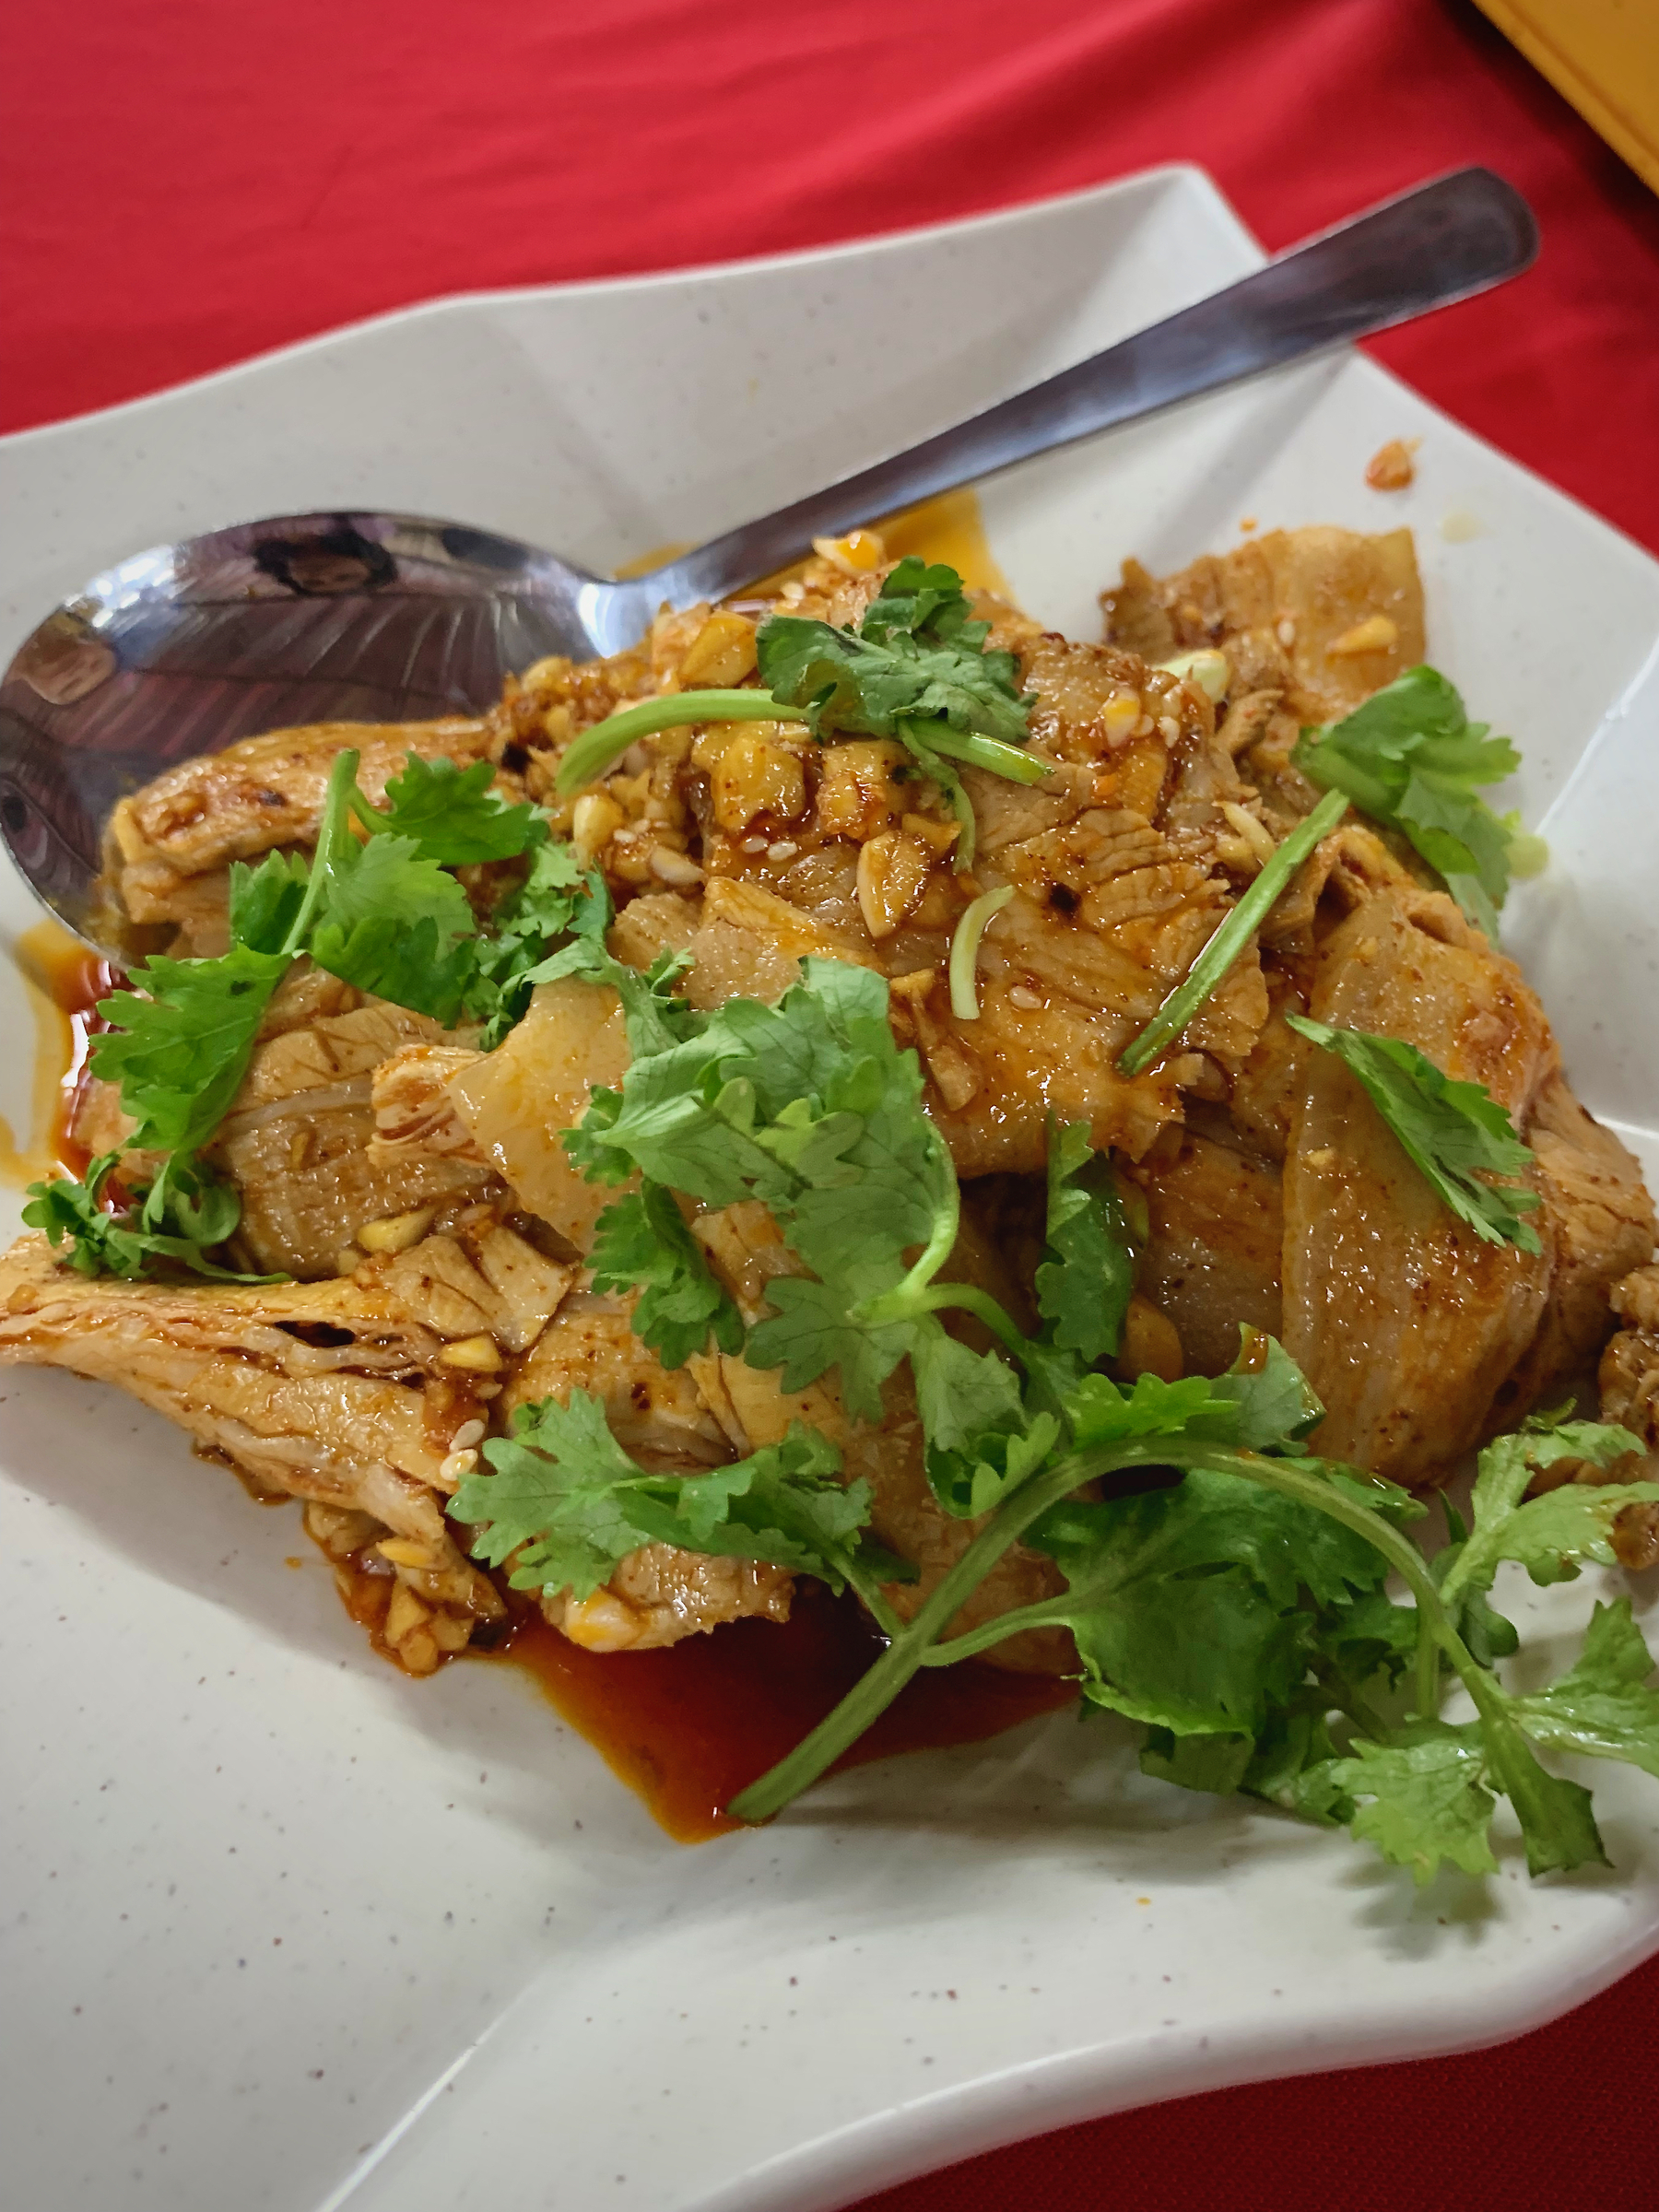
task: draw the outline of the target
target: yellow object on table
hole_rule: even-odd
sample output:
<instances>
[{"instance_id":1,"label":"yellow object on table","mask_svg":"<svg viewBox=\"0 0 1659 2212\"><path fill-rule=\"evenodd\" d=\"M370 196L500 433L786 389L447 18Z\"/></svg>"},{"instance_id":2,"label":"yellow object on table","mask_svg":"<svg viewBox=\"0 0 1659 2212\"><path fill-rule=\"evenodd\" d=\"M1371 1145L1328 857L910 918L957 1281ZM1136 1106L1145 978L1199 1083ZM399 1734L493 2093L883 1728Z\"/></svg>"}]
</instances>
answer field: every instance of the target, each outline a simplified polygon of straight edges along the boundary
<instances>
[{"instance_id":1,"label":"yellow object on table","mask_svg":"<svg viewBox=\"0 0 1659 2212\"><path fill-rule=\"evenodd\" d=\"M1477 0L1483 11L1653 189L1659 192L1659 0Z\"/></svg>"}]
</instances>

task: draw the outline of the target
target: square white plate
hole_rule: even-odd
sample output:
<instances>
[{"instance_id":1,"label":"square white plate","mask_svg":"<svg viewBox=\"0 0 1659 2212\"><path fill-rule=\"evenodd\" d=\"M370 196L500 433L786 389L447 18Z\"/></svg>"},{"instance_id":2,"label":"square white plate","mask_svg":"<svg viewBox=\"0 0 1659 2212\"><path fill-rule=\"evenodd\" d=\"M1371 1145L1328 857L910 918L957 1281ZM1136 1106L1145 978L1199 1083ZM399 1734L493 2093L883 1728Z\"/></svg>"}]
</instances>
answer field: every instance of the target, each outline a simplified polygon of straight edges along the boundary
<instances>
[{"instance_id":1,"label":"square white plate","mask_svg":"<svg viewBox=\"0 0 1659 2212\"><path fill-rule=\"evenodd\" d=\"M372 1656L345 1614L289 1512L261 1514L159 1419L68 1376L10 1371L0 1381L6 1711L6 2160L11 2201L66 2212L454 2212L555 2206L813 2211L1006 2138L1137 2101L1271 2074L1441 2051L1521 2030L1569 2006L1659 1946L1659 1787L1622 1769L1592 1775L1618 1871L1530 1886L1514 1850L1487 1886L1446 1877L1422 1895L1346 1840L1145 1781L1111 1724L1036 1723L977 1749L869 1767L822 1788L768 1831L678 1848L513 1671L463 1665L412 1685ZM338 504L451 514L609 566L663 542L704 536L1070 362L1255 265L1258 250L1200 172L1176 169L997 218L804 257L627 283L460 300L369 324L127 407L0 441L0 655L58 598L120 553L237 518ZM1031 465L983 489L990 544L1024 604L1057 626L1095 635L1094 595L1132 551L1156 569L1234 542L1239 520L1417 527L1434 657L1526 755L1515 803L1555 837L1556 865L1511 911L1586 1100L1659 1154L1658 933L1647 840L1659 811L1659 564L1355 357L1341 357ZM27 994L0 971L0 1111L29 1124ZM1421 435L1418 487L1390 499L1364 488L1364 461L1388 437ZM1547 1641L1588 1611L1589 1583L1505 1594ZM35 915L11 879L0 895L7 944Z\"/></svg>"}]
</instances>

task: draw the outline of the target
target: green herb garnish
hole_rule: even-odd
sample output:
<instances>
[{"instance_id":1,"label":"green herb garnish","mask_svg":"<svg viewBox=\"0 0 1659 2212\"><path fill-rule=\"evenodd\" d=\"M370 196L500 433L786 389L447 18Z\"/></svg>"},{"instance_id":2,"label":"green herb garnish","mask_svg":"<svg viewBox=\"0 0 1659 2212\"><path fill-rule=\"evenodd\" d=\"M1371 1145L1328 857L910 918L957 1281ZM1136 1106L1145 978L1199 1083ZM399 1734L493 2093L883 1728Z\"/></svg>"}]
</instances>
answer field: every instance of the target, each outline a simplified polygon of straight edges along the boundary
<instances>
[{"instance_id":1,"label":"green herb garnish","mask_svg":"<svg viewBox=\"0 0 1659 2212\"><path fill-rule=\"evenodd\" d=\"M1335 829L1347 810L1347 801L1341 792L1330 792L1281 842L1200 951L1183 981L1169 994L1154 1018L1122 1054L1118 1066L1132 1077L1144 1073L1182 1033L1216 991L1298 870L1325 835Z\"/></svg>"},{"instance_id":2,"label":"green herb garnish","mask_svg":"<svg viewBox=\"0 0 1659 2212\"><path fill-rule=\"evenodd\" d=\"M706 1555L764 1561L819 1577L837 1592L853 1583L881 1619L891 1620L878 1584L906 1572L903 1564L864 1542L870 1496L867 1483L841 1484L839 1454L819 1432L796 1423L782 1442L703 1475L682 1477L646 1473L622 1451L607 1427L602 1400L574 1389L565 1405L552 1399L517 1408L511 1437L493 1439L482 1448L491 1470L464 1476L449 1510L459 1521L479 1525L474 1554L498 1566L513 1558L513 1587L567 1589L580 1601L606 1581L627 1554L646 1543L662 1543Z\"/></svg>"},{"instance_id":3,"label":"green herb garnish","mask_svg":"<svg viewBox=\"0 0 1659 2212\"><path fill-rule=\"evenodd\" d=\"M1017 664L1012 653L983 649L990 624L972 618L959 573L912 555L895 566L855 630L786 614L769 615L756 634L760 689L692 690L644 701L585 731L570 746L559 771L558 788L565 796L604 773L635 739L677 724L747 719L799 720L817 736L864 735L898 740L947 795L962 827L959 863L971 865L975 839L973 812L955 769L962 763L1027 784L1043 780L1053 764L1020 749L1034 700L1017 689Z\"/></svg>"},{"instance_id":4,"label":"green herb garnish","mask_svg":"<svg viewBox=\"0 0 1659 2212\"><path fill-rule=\"evenodd\" d=\"M1517 815L1499 817L1479 794L1477 786L1500 782L1516 771L1520 758L1509 738L1490 736L1488 725L1468 722L1461 696L1444 676L1421 665L1403 674L1337 724L1303 731L1291 757L1296 766L1321 788L1343 790L1364 813L1401 831L1440 874L1465 913L1492 938L1512 876L1537 872L1546 855L1540 841L1522 834Z\"/></svg>"},{"instance_id":5,"label":"green herb garnish","mask_svg":"<svg viewBox=\"0 0 1659 2212\"><path fill-rule=\"evenodd\" d=\"M1535 1255L1542 1250L1535 1230L1520 1217L1540 1207L1537 1193L1513 1179L1533 1164L1534 1153L1519 1139L1508 1112L1479 1084L1452 1080L1410 1043L1288 1014L1288 1026L1337 1057L1361 1085L1408 1156L1452 1212L1489 1243L1511 1243Z\"/></svg>"},{"instance_id":6,"label":"green herb garnish","mask_svg":"<svg viewBox=\"0 0 1659 2212\"><path fill-rule=\"evenodd\" d=\"M124 1206L112 1209L103 1202L122 1155L112 1151L91 1161L83 1181L65 1177L32 1186L21 1217L25 1225L43 1230L53 1248L67 1243L66 1262L83 1275L135 1279L163 1261L216 1280L263 1284L282 1278L235 1272L209 1257L235 1230L241 1210L237 1192L188 1153L173 1154L149 1186L139 1184Z\"/></svg>"}]
</instances>

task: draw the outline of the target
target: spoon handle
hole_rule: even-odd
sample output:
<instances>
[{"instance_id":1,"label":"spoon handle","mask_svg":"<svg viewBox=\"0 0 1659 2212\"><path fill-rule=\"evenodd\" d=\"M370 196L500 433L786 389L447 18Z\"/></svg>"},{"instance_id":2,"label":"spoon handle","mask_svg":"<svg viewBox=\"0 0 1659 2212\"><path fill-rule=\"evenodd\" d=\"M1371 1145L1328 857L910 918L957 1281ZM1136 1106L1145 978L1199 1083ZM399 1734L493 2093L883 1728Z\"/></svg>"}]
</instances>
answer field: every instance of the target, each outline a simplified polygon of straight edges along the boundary
<instances>
[{"instance_id":1,"label":"spoon handle","mask_svg":"<svg viewBox=\"0 0 1659 2212\"><path fill-rule=\"evenodd\" d=\"M711 541L635 582L642 600L681 606L722 597L799 558L815 536L836 535L1040 453L1265 371L1317 355L1484 290L1527 268L1537 251L1537 225L1520 193L1489 170L1472 166L1427 182L1288 252L1252 275L1101 352L908 449Z\"/></svg>"}]
</instances>

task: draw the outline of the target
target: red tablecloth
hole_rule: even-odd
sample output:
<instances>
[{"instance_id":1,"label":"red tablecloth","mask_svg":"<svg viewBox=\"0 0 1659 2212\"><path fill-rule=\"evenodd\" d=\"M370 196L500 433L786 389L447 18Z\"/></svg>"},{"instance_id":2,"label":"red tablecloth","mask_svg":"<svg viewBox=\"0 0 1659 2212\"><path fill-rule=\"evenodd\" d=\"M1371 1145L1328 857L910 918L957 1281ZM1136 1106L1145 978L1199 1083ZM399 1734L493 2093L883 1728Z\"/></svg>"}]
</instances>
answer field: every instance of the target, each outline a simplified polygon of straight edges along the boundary
<instances>
[{"instance_id":1,"label":"red tablecloth","mask_svg":"<svg viewBox=\"0 0 1659 2212\"><path fill-rule=\"evenodd\" d=\"M70 18L44 6L11 12L0 101L0 291L5 321L0 428L16 429L120 400L347 321L446 291L632 272L828 241L1069 190L1175 157L1204 162L1269 246L1278 246L1435 171L1479 159L1517 182L1540 217L1546 248L1535 272L1490 299L1379 343L1378 354L1452 413L1659 551L1659 205L1463 0L910 0L721 11L687 0L499 0L469 8L427 0L296 0L259 8L207 0L152 0ZM1550 2030L1484 2055L1227 2092L1084 2127L977 2160L872 2201L889 2212L1039 2204L1052 2212L1161 2212L1224 2198L1233 2212L1400 2212L1404 2206L1649 2207L1659 2196L1645 2146L1648 2084L1659 2015L1657 1963Z\"/></svg>"}]
</instances>

